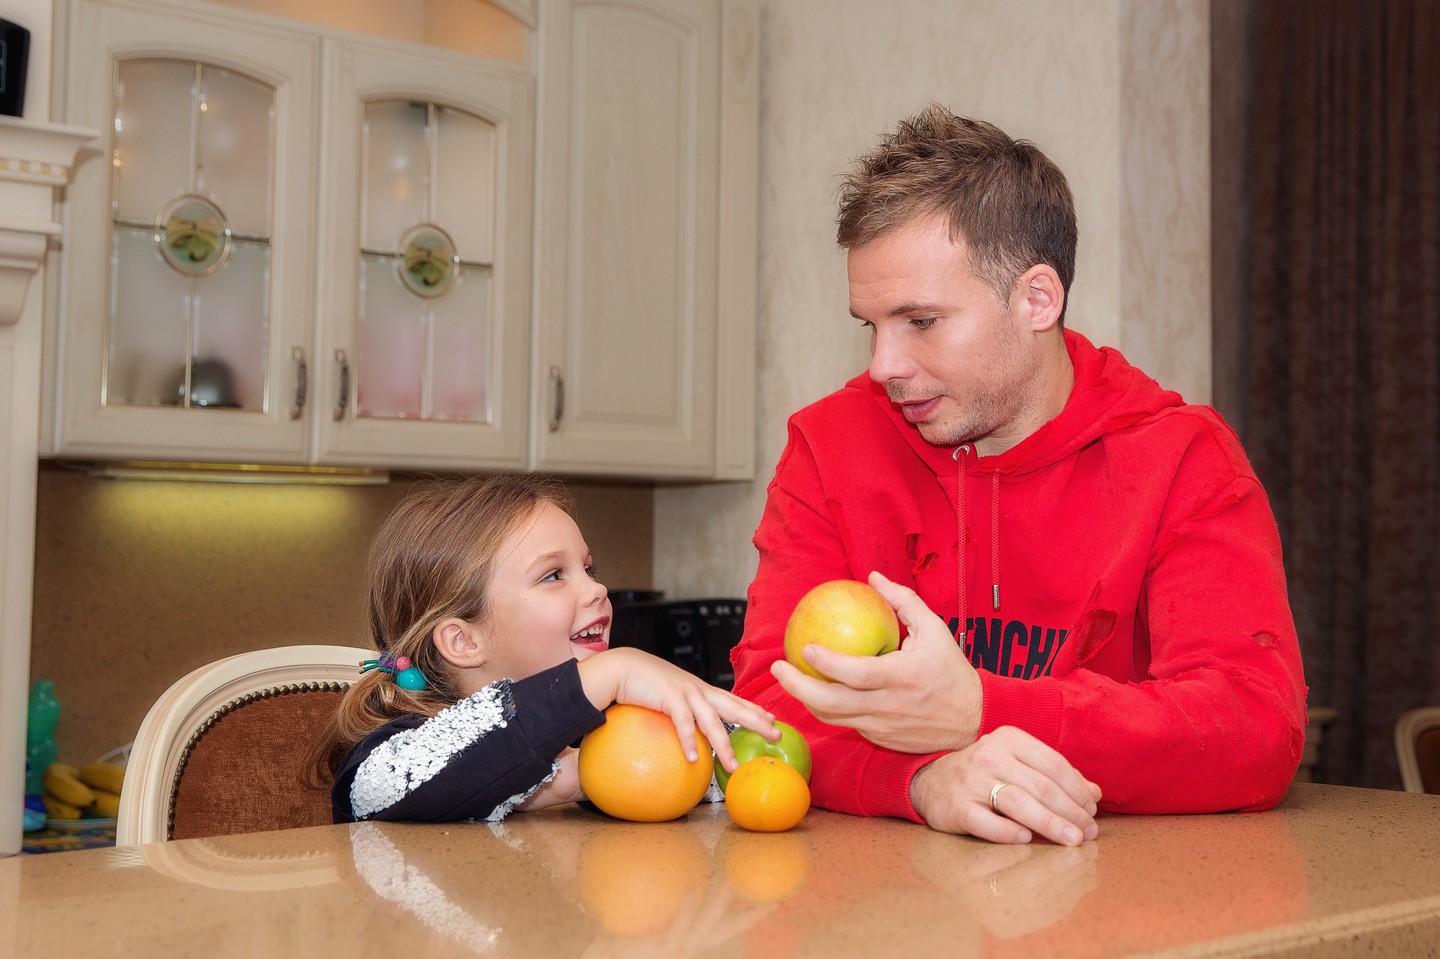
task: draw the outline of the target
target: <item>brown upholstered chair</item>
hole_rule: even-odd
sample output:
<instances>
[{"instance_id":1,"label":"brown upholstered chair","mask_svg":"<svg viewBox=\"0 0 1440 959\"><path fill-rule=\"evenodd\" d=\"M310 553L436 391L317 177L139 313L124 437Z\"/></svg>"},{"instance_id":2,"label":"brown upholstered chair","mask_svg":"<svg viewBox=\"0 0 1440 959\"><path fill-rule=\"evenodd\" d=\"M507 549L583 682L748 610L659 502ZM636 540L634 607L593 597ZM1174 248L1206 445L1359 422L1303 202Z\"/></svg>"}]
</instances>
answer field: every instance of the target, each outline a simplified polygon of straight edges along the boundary
<instances>
[{"instance_id":1,"label":"brown upholstered chair","mask_svg":"<svg viewBox=\"0 0 1440 959\"><path fill-rule=\"evenodd\" d=\"M149 710L131 748L117 823L117 845L126 846L150 842L327 824L332 821L328 791L305 786L302 777L311 744L336 709L345 689L358 675L360 661L375 654L367 649L340 646L302 645L247 652L201 667L175 683Z\"/></svg>"},{"instance_id":2,"label":"brown upholstered chair","mask_svg":"<svg viewBox=\"0 0 1440 959\"><path fill-rule=\"evenodd\" d=\"M1395 742L1403 786L1407 792L1440 794L1440 707L1424 707L1411 710L1402 715L1395 727Z\"/></svg>"}]
</instances>

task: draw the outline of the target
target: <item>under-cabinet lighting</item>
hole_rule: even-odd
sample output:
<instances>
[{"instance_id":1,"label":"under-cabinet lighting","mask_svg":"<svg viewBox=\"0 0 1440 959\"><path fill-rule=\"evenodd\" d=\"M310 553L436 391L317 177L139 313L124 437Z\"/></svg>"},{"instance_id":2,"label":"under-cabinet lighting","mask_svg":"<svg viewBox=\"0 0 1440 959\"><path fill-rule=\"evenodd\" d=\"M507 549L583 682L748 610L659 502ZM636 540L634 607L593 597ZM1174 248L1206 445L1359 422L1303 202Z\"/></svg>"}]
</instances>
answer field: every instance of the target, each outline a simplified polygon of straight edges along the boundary
<instances>
[{"instance_id":1,"label":"under-cabinet lighting","mask_svg":"<svg viewBox=\"0 0 1440 959\"><path fill-rule=\"evenodd\" d=\"M387 485L390 480L390 471L365 468L319 466L301 466L144 461L104 461L78 465L89 475L102 478L162 481L303 485L341 485L356 486Z\"/></svg>"}]
</instances>

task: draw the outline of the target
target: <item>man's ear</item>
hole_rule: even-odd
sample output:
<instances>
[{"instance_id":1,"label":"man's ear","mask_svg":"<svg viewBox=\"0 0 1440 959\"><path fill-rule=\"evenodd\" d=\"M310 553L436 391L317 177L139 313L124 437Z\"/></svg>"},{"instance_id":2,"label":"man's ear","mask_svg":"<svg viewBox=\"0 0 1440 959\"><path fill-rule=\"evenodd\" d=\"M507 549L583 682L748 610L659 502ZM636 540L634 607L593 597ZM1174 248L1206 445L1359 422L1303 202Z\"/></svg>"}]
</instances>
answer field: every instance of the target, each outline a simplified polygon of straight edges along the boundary
<instances>
[{"instance_id":1,"label":"man's ear","mask_svg":"<svg viewBox=\"0 0 1440 959\"><path fill-rule=\"evenodd\" d=\"M1024 317L1031 332L1043 332L1055 326L1062 316L1066 293L1055 270L1047 264L1037 264L1022 274L1018 283Z\"/></svg>"},{"instance_id":2,"label":"man's ear","mask_svg":"<svg viewBox=\"0 0 1440 959\"><path fill-rule=\"evenodd\" d=\"M447 617L433 628L431 638L437 650L446 661L458 668L465 669L483 666L488 656L488 636L483 630L457 617Z\"/></svg>"}]
</instances>

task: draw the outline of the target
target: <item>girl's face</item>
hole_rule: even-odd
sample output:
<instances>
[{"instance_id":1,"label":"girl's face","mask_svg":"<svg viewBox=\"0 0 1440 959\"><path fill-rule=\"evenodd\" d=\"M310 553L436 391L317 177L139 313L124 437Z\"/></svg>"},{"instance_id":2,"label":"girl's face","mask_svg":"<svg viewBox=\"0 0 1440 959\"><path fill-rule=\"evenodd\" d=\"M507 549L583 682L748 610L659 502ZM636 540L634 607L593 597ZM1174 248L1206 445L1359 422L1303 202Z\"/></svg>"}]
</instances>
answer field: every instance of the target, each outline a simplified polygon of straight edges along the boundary
<instances>
[{"instance_id":1,"label":"girl's face","mask_svg":"<svg viewBox=\"0 0 1440 959\"><path fill-rule=\"evenodd\" d=\"M501 678L522 679L573 658L582 660L608 647L612 611L606 588L595 580L591 553L573 519L555 504L543 503L512 532L500 549L489 586L490 616L478 627L488 641L486 671L491 680Z\"/></svg>"}]
</instances>

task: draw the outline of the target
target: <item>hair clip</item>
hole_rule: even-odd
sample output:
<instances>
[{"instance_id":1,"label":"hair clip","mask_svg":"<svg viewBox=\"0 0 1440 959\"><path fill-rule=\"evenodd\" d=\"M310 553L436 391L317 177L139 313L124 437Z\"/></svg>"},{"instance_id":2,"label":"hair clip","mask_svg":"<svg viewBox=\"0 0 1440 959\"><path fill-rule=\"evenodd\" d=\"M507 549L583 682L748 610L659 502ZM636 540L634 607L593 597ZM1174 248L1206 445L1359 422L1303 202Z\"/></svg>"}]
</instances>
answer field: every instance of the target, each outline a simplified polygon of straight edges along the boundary
<instances>
[{"instance_id":1,"label":"hair clip","mask_svg":"<svg viewBox=\"0 0 1440 959\"><path fill-rule=\"evenodd\" d=\"M361 674L376 669L391 674L395 679L397 685L406 690L416 691L425 689L427 684L423 673L405 656L396 657L392 652L386 652L376 659L361 661Z\"/></svg>"}]
</instances>

